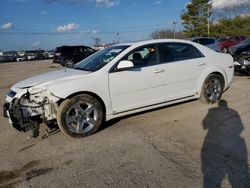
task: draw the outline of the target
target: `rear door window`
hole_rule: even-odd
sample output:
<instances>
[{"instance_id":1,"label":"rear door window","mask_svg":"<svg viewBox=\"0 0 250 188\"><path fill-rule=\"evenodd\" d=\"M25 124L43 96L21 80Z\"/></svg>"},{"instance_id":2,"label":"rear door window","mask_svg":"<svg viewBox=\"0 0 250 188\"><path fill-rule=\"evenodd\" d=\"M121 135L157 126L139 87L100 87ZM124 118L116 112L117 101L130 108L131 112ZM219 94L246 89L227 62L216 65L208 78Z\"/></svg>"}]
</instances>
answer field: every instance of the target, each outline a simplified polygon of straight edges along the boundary
<instances>
[{"instance_id":1,"label":"rear door window","mask_svg":"<svg viewBox=\"0 0 250 188\"><path fill-rule=\"evenodd\" d=\"M198 49L193 46L189 44L181 43L163 43L165 44L161 44L161 49L160 47L161 53L161 62L173 62L186 60L191 59L199 58L204 56Z\"/></svg>"}]
</instances>

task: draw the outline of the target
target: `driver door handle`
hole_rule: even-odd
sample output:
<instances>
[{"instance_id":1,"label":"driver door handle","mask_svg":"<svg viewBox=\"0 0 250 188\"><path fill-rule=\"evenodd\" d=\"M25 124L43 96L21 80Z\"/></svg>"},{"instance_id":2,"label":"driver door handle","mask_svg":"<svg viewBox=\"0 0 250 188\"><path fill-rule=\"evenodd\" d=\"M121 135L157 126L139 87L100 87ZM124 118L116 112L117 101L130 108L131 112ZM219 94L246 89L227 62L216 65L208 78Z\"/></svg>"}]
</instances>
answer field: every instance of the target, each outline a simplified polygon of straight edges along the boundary
<instances>
[{"instance_id":1,"label":"driver door handle","mask_svg":"<svg viewBox=\"0 0 250 188\"><path fill-rule=\"evenodd\" d=\"M206 65L206 62L198 62L198 66L202 66Z\"/></svg>"},{"instance_id":2,"label":"driver door handle","mask_svg":"<svg viewBox=\"0 0 250 188\"><path fill-rule=\"evenodd\" d=\"M156 73L162 73L166 71L163 69L156 69L155 68L154 73L158 74Z\"/></svg>"}]
</instances>

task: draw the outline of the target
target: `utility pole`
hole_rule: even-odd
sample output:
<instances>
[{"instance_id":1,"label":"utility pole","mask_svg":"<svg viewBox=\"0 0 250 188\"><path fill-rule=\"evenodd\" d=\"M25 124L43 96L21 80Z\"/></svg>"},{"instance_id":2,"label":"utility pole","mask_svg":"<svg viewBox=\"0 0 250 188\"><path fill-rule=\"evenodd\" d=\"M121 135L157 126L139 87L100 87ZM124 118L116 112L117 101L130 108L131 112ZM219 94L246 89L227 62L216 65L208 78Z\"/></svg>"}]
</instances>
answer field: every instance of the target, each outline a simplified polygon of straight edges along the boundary
<instances>
[{"instance_id":1,"label":"utility pole","mask_svg":"<svg viewBox=\"0 0 250 188\"><path fill-rule=\"evenodd\" d=\"M177 21L174 21L173 23L173 27L174 39L176 38L176 30L175 32Z\"/></svg>"},{"instance_id":2,"label":"utility pole","mask_svg":"<svg viewBox=\"0 0 250 188\"><path fill-rule=\"evenodd\" d=\"M210 17L209 12L209 5L207 8L207 30L208 34L207 32L209 38L210 32L210 24L209 15Z\"/></svg>"},{"instance_id":3,"label":"utility pole","mask_svg":"<svg viewBox=\"0 0 250 188\"><path fill-rule=\"evenodd\" d=\"M116 39L117 37L116 42L118 45L119 43L119 37L120 33L118 31L116 34Z\"/></svg>"}]
</instances>

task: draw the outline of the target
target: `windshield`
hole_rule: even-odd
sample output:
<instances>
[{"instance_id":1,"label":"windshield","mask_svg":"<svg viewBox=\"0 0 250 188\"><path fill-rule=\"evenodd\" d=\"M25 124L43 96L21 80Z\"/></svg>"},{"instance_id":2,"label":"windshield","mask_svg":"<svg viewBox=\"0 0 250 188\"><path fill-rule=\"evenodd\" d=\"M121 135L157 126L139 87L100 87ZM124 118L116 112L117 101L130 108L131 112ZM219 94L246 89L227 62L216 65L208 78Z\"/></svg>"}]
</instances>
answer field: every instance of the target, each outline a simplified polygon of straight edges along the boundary
<instances>
[{"instance_id":1,"label":"windshield","mask_svg":"<svg viewBox=\"0 0 250 188\"><path fill-rule=\"evenodd\" d=\"M227 38L218 38L217 41L218 42L220 43L225 41L229 39Z\"/></svg>"},{"instance_id":2,"label":"windshield","mask_svg":"<svg viewBox=\"0 0 250 188\"><path fill-rule=\"evenodd\" d=\"M99 51L85 59L75 65L73 68L76 69L93 72L98 70L105 66L107 64L123 51L130 46L126 45L122 45L124 46L115 46L103 49L104 50Z\"/></svg>"}]
</instances>

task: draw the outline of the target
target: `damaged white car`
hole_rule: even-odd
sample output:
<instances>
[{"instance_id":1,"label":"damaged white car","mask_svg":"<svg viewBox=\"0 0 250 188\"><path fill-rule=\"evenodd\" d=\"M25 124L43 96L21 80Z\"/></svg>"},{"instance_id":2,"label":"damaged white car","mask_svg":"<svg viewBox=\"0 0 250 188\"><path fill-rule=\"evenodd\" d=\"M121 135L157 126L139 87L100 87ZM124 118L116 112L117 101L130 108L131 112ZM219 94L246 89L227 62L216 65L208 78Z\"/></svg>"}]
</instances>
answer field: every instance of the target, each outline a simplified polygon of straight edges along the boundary
<instances>
[{"instance_id":1,"label":"damaged white car","mask_svg":"<svg viewBox=\"0 0 250 188\"><path fill-rule=\"evenodd\" d=\"M42 122L48 123L51 122L56 122L63 133L72 137L82 137L90 135L96 132L103 122L118 117L171 104L193 99L200 98L207 103L215 103L220 99L222 94L230 85L232 81L234 69L232 56L231 55L218 53L204 46L189 41L165 39L167 40L155 40L117 45L104 49L96 53L75 65L74 67L47 73L22 81L14 85L7 94L6 98L7 102L4 105L4 115L9 118L11 125L20 131L27 132L29 129L38 134L39 126Z\"/></svg>"}]
</instances>

